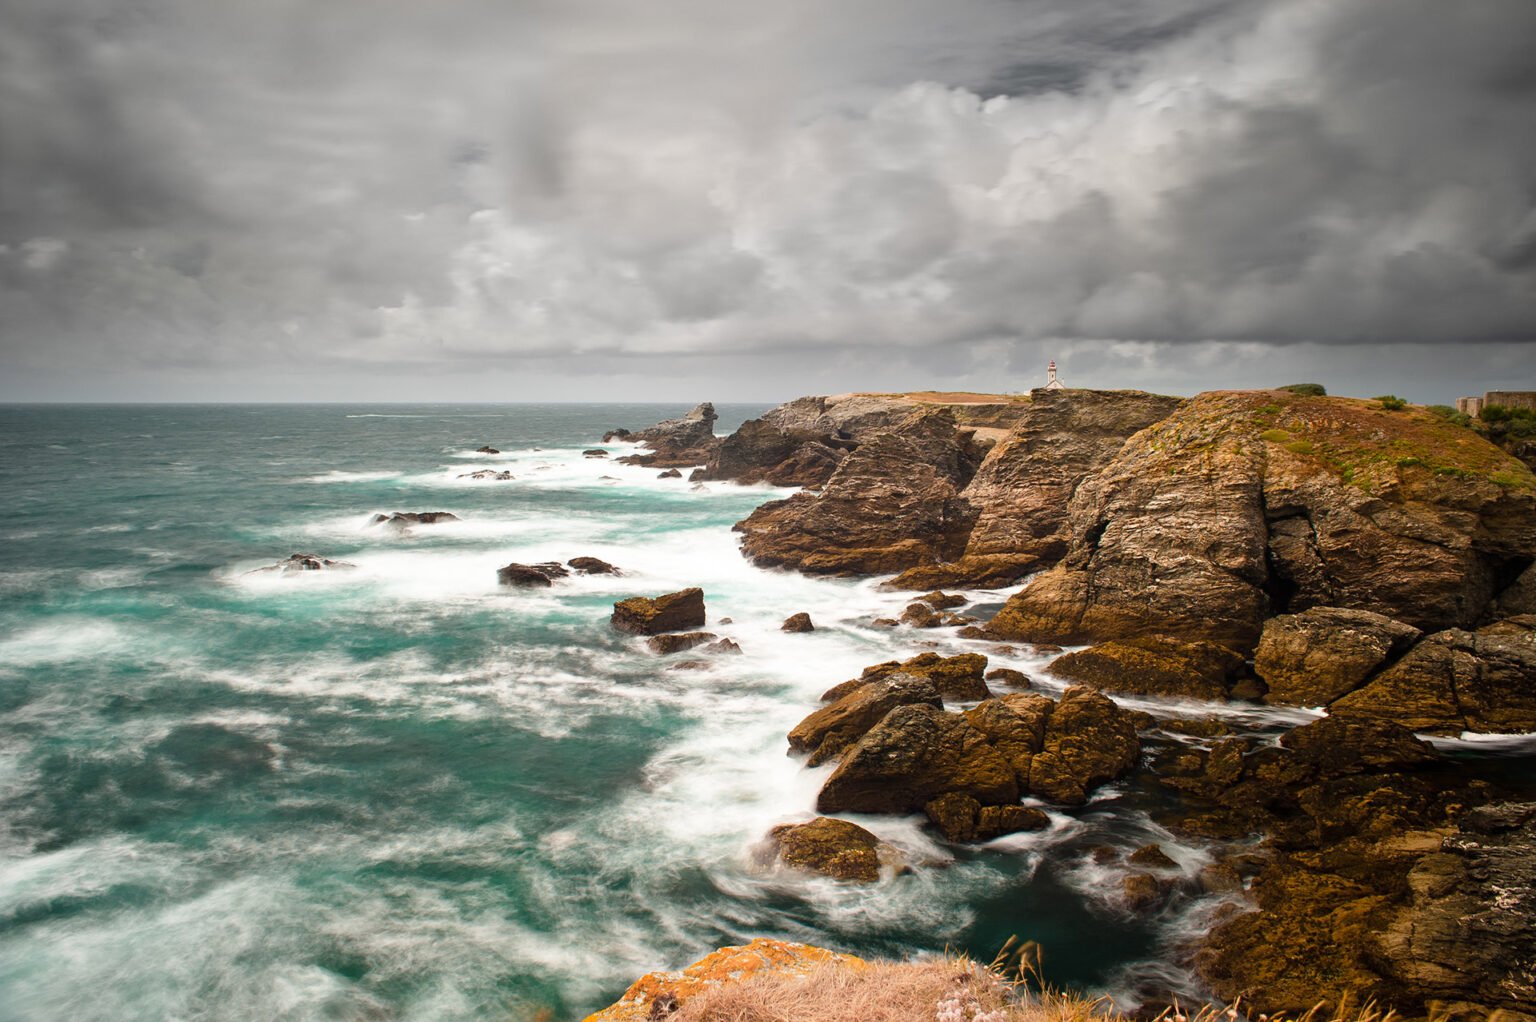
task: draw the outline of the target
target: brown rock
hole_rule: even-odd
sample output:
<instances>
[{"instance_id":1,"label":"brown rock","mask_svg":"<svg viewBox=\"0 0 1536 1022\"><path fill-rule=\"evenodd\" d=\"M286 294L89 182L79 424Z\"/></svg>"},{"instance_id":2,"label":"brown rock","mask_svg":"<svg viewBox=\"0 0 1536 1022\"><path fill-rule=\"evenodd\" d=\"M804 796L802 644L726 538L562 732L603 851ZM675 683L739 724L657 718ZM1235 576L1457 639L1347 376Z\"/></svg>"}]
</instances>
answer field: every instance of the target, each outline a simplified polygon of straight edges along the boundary
<instances>
[{"instance_id":1,"label":"brown rock","mask_svg":"<svg viewBox=\"0 0 1536 1022\"><path fill-rule=\"evenodd\" d=\"M498 582L503 585L528 588L552 586L554 580L568 576L570 572L557 562L546 562L532 565L516 563L505 565L497 570Z\"/></svg>"},{"instance_id":2,"label":"brown rock","mask_svg":"<svg viewBox=\"0 0 1536 1022\"><path fill-rule=\"evenodd\" d=\"M599 459L608 457L608 452L603 449L587 449L582 452L584 457L590 459Z\"/></svg>"},{"instance_id":3,"label":"brown rock","mask_svg":"<svg viewBox=\"0 0 1536 1022\"><path fill-rule=\"evenodd\" d=\"M594 557L582 556L567 560L567 565L581 574L608 574L619 575L623 573L612 564Z\"/></svg>"},{"instance_id":4,"label":"brown rock","mask_svg":"<svg viewBox=\"0 0 1536 1022\"><path fill-rule=\"evenodd\" d=\"M498 450L488 445L476 449L476 453L496 455L502 453Z\"/></svg>"},{"instance_id":5,"label":"brown rock","mask_svg":"<svg viewBox=\"0 0 1536 1022\"><path fill-rule=\"evenodd\" d=\"M728 638L723 638L704 646L705 651L718 654L741 655L743 651L739 644Z\"/></svg>"},{"instance_id":6,"label":"brown rock","mask_svg":"<svg viewBox=\"0 0 1536 1022\"><path fill-rule=\"evenodd\" d=\"M947 840L960 843L984 842L1010 833L1048 829L1051 820L1042 810L1016 805L983 805L969 795L952 791L932 801L924 807L924 812Z\"/></svg>"},{"instance_id":7,"label":"brown rock","mask_svg":"<svg viewBox=\"0 0 1536 1022\"><path fill-rule=\"evenodd\" d=\"M671 468L658 473L657 478L666 479L678 479L682 478L682 474L677 468Z\"/></svg>"},{"instance_id":8,"label":"brown rock","mask_svg":"<svg viewBox=\"0 0 1536 1022\"><path fill-rule=\"evenodd\" d=\"M632 597L615 603L611 623L614 628L631 634L652 635L701 627L706 621L702 588L691 588L654 598Z\"/></svg>"},{"instance_id":9,"label":"brown rock","mask_svg":"<svg viewBox=\"0 0 1536 1022\"><path fill-rule=\"evenodd\" d=\"M446 511L424 512L397 512L389 514L375 514L369 521L370 526L383 526L402 533L408 532L411 527L418 525L431 525L461 520L458 516Z\"/></svg>"},{"instance_id":10,"label":"brown rock","mask_svg":"<svg viewBox=\"0 0 1536 1022\"><path fill-rule=\"evenodd\" d=\"M900 617L901 622L916 628L930 628L939 627L942 622L940 617L934 609L924 602L914 602L906 607Z\"/></svg>"},{"instance_id":11,"label":"brown rock","mask_svg":"<svg viewBox=\"0 0 1536 1022\"><path fill-rule=\"evenodd\" d=\"M875 574L898 571L913 564L934 562L959 551L971 526L970 508L957 494L973 475L981 456L969 433L961 433L947 408L916 411L897 425L866 440L844 460L818 494L800 493L785 500L766 503L735 527L744 534L742 550L753 562L766 567L789 567L812 574Z\"/></svg>"},{"instance_id":12,"label":"brown rock","mask_svg":"<svg viewBox=\"0 0 1536 1022\"><path fill-rule=\"evenodd\" d=\"M1216 641L1245 652L1255 647L1265 617L1320 606L1368 609L1425 630L1474 624L1483 616L1510 566L1536 558L1536 479L1516 460L1476 436L1425 411L1385 412L1367 402L1273 391L1205 393L1129 440L1111 463L1079 487L1069 509L1070 550L1060 564L1035 578L991 622L988 630L1003 637L1083 644L1151 632Z\"/></svg>"},{"instance_id":13,"label":"brown rock","mask_svg":"<svg viewBox=\"0 0 1536 1022\"><path fill-rule=\"evenodd\" d=\"M315 571L356 569L356 564L325 558L319 555L308 553L296 553L273 565L255 569L246 573L268 573L291 574Z\"/></svg>"},{"instance_id":14,"label":"brown rock","mask_svg":"<svg viewBox=\"0 0 1536 1022\"><path fill-rule=\"evenodd\" d=\"M706 463L713 459L720 445L719 439L714 436L713 427L718 417L711 403L706 402L697 406L682 418L666 420L646 429L629 434L626 439L648 449L647 453L631 455L619 459L622 463L663 468L681 468Z\"/></svg>"},{"instance_id":15,"label":"brown rock","mask_svg":"<svg viewBox=\"0 0 1536 1022\"><path fill-rule=\"evenodd\" d=\"M1149 873L1139 872L1126 876L1123 882L1123 895L1127 906L1134 912L1145 912L1155 909L1168 897L1173 885L1166 879L1157 877Z\"/></svg>"},{"instance_id":16,"label":"brown rock","mask_svg":"<svg viewBox=\"0 0 1536 1022\"><path fill-rule=\"evenodd\" d=\"M849 750L820 792L817 803L819 812L885 812L898 813L918 811L941 795L957 791L968 795L985 805L1016 803L1019 793L1011 766L963 717L926 705L905 705L893 710Z\"/></svg>"},{"instance_id":17,"label":"brown rock","mask_svg":"<svg viewBox=\"0 0 1536 1022\"><path fill-rule=\"evenodd\" d=\"M1050 673L1104 692L1211 700L1225 700L1229 685L1244 665L1243 657L1220 645L1208 642L1185 642L1168 636L1148 636L1109 642L1058 657L1048 668Z\"/></svg>"},{"instance_id":18,"label":"brown rock","mask_svg":"<svg viewBox=\"0 0 1536 1022\"><path fill-rule=\"evenodd\" d=\"M884 845L873 833L848 821L819 817L807 823L776 826L769 832L768 849L772 857L788 866L818 873L838 879L867 883L879 881L882 861L894 861L894 849Z\"/></svg>"},{"instance_id":19,"label":"brown rock","mask_svg":"<svg viewBox=\"0 0 1536 1022\"><path fill-rule=\"evenodd\" d=\"M783 622L780 630L789 633L804 633L816 631L808 612L799 612L792 615Z\"/></svg>"},{"instance_id":20,"label":"brown rock","mask_svg":"<svg viewBox=\"0 0 1536 1022\"><path fill-rule=\"evenodd\" d=\"M833 758L876 726L896 707L915 704L942 708L942 700L931 682L924 678L905 675L893 675L884 679L863 684L838 700L811 713L789 732L788 740L792 750L812 754L808 765L816 766Z\"/></svg>"},{"instance_id":21,"label":"brown rock","mask_svg":"<svg viewBox=\"0 0 1536 1022\"><path fill-rule=\"evenodd\" d=\"M894 619L886 617L878 618L871 621L871 627L886 629L895 628L901 623Z\"/></svg>"},{"instance_id":22,"label":"brown rock","mask_svg":"<svg viewBox=\"0 0 1536 1022\"><path fill-rule=\"evenodd\" d=\"M1384 663L1408 649L1421 635L1418 629L1368 611L1315 607L1298 614L1277 616L1266 621L1254 659L1254 670L1269 686L1265 702L1306 706L1323 706L1357 688Z\"/></svg>"},{"instance_id":23,"label":"brown rock","mask_svg":"<svg viewBox=\"0 0 1536 1022\"><path fill-rule=\"evenodd\" d=\"M1032 685L1032 681L1025 673L1011 668L999 667L986 671L985 679L1010 688L1019 689L1029 689Z\"/></svg>"},{"instance_id":24,"label":"brown rock","mask_svg":"<svg viewBox=\"0 0 1536 1022\"><path fill-rule=\"evenodd\" d=\"M1181 867L1163 851L1160 845L1154 843L1139 848L1130 855L1127 860L1130 864L1149 869L1177 870Z\"/></svg>"},{"instance_id":25,"label":"brown rock","mask_svg":"<svg viewBox=\"0 0 1536 1022\"><path fill-rule=\"evenodd\" d=\"M1042 751L1031 759L1028 791L1038 796L1061 804L1083 804L1092 790L1102 784L1123 776L1135 767L1140 757L1140 744L1134 723L1129 714L1108 698L1094 691L1081 687L1067 689L1049 717Z\"/></svg>"},{"instance_id":26,"label":"brown rock","mask_svg":"<svg viewBox=\"0 0 1536 1022\"><path fill-rule=\"evenodd\" d=\"M1536 730L1536 633L1484 634L1453 629L1427 636L1400 659L1362 687L1330 704L1329 713L1341 717L1394 721L1419 732L1455 734L1465 731L1484 733L1527 733Z\"/></svg>"},{"instance_id":27,"label":"brown rock","mask_svg":"<svg viewBox=\"0 0 1536 1022\"><path fill-rule=\"evenodd\" d=\"M1048 720L1057 705L1047 697L1031 693L1016 693L988 700L965 712L966 718L1010 764L1021 791L1028 791L1031 761L1044 746Z\"/></svg>"},{"instance_id":28,"label":"brown rock","mask_svg":"<svg viewBox=\"0 0 1536 1022\"><path fill-rule=\"evenodd\" d=\"M947 610L964 605L969 602L967 598L958 594L947 594L940 591L934 591L918 598L936 610Z\"/></svg>"},{"instance_id":29,"label":"brown rock","mask_svg":"<svg viewBox=\"0 0 1536 1022\"><path fill-rule=\"evenodd\" d=\"M941 696L954 701L969 702L990 698L992 694L982 679L988 663L986 655L971 653L945 657L933 652L925 652L902 662L890 661L865 668L861 677L865 680L877 679L899 673L926 678L933 684Z\"/></svg>"},{"instance_id":30,"label":"brown rock","mask_svg":"<svg viewBox=\"0 0 1536 1022\"><path fill-rule=\"evenodd\" d=\"M718 638L715 633L704 631L673 633L654 636L648 639L646 644L651 651L659 655L667 655L691 649L712 642Z\"/></svg>"}]
</instances>

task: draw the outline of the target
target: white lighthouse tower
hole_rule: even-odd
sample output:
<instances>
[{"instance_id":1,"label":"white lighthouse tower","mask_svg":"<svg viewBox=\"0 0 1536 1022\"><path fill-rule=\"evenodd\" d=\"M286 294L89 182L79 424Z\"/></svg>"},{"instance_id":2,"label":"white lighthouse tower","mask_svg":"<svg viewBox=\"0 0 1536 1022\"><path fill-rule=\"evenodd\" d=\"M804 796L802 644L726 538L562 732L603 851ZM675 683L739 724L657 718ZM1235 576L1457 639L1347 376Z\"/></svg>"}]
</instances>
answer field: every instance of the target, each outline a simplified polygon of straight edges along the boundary
<instances>
[{"instance_id":1,"label":"white lighthouse tower","mask_svg":"<svg viewBox=\"0 0 1536 1022\"><path fill-rule=\"evenodd\" d=\"M1044 388L1046 390L1058 390L1065 389L1064 386L1057 376L1057 367L1055 361L1051 360L1048 366L1048 381Z\"/></svg>"}]
</instances>

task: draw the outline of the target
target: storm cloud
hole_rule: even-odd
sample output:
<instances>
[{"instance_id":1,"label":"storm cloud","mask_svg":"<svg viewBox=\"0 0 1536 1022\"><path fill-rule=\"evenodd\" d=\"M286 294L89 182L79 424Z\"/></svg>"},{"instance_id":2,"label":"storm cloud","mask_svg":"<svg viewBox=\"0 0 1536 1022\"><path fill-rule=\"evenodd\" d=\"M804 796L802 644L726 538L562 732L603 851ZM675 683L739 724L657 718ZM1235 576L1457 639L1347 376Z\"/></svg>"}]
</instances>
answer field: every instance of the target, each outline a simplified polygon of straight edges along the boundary
<instances>
[{"instance_id":1,"label":"storm cloud","mask_svg":"<svg viewBox=\"0 0 1536 1022\"><path fill-rule=\"evenodd\" d=\"M1536 4L1518 0L1160 0L787 0L773 5L722 0L505 0L262 2L0 0L0 396L496 398L686 396L771 399L813 390L1021 382L1052 354L1083 384L1156 386L1175 391L1327 372L1427 399L1426 371L1453 389L1536 383Z\"/></svg>"}]
</instances>

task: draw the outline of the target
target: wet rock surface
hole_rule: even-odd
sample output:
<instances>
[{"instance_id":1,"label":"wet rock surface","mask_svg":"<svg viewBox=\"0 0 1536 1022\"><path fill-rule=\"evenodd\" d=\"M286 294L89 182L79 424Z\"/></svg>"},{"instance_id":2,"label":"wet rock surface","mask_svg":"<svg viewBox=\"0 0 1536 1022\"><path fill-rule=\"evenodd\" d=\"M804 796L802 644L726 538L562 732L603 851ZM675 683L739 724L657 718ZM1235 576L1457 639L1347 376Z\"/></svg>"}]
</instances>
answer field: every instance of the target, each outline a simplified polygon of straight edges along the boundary
<instances>
[{"instance_id":1,"label":"wet rock surface","mask_svg":"<svg viewBox=\"0 0 1536 1022\"><path fill-rule=\"evenodd\" d=\"M818 817L810 822L778 826L771 830L766 845L767 858L794 868L805 870L843 880L872 883L880 879L882 866L893 867L899 860L899 853L883 843L871 832L850 822L826 817Z\"/></svg>"},{"instance_id":2,"label":"wet rock surface","mask_svg":"<svg viewBox=\"0 0 1536 1022\"><path fill-rule=\"evenodd\" d=\"M920 704L942 709L941 696L928 679L900 674L860 684L828 705L811 713L788 733L790 749L811 754L807 765L814 766L829 761L866 734L898 706Z\"/></svg>"},{"instance_id":3,"label":"wet rock surface","mask_svg":"<svg viewBox=\"0 0 1536 1022\"><path fill-rule=\"evenodd\" d=\"M703 591L699 588L691 588L653 598L634 596L616 603L609 623L617 630L638 635L656 635L667 632L685 631L702 627L706 621Z\"/></svg>"}]
</instances>

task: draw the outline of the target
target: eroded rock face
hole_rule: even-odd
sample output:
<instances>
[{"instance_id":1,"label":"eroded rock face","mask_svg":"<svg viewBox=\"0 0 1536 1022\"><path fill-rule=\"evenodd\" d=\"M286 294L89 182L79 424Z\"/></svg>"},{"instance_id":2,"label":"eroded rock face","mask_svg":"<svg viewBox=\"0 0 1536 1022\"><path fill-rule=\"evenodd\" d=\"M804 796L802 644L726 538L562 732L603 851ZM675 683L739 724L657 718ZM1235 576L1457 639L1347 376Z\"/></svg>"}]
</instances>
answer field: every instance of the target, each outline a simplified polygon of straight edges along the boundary
<instances>
[{"instance_id":1,"label":"eroded rock face","mask_svg":"<svg viewBox=\"0 0 1536 1022\"><path fill-rule=\"evenodd\" d=\"M896 708L850 749L818 795L817 808L820 813L851 812L902 813L920 811L937 797L957 791L988 805L1014 804L1020 796L1011 766L962 716L945 712L930 705L907 705Z\"/></svg>"},{"instance_id":2,"label":"eroded rock face","mask_svg":"<svg viewBox=\"0 0 1536 1022\"><path fill-rule=\"evenodd\" d=\"M926 678L897 674L858 686L846 695L810 714L788 733L788 741L793 750L812 754L807 765L814 766L829 761L866 734L898 706L920 704L942 709L943 703L932 683Z\"/></svg>"},{"instance_id":3,"label":"eroded rock face","mask_svg":"<svg viewBox=\"0 0 1536 1022\"><path fill-rule=\"evenodd\" d=\"M999 586L1011 584L1026 574L1057 562L1069 550L1068 503L1080 482L1109 463L1130 436L1171 414L1183 400L1135 391L1035 390L1012 431L994 446L962 495L978 512L961 557L954 563L912 568L894 581L896 586L917 589L933 585Z\"/></svg>"},{"instance_id":4,"label":"eroded rock face","mask_svg":"<svg viewBox=\"0 0 1536 1022\"><path fill-rule=\"evenodd\" d=\"M1080 644L1152 633L1218 641L1244 652L1255 648L1265 617L1319 606L1368 609L1425 630L1474 625L1485 613L1503 579L1536 556L1536 480L1522 464L1472 433L1418 409L1388 412L1369 402L1268 391L1204 393L1130 439L1108 466L1079 485L1069 510L1070 549L1064 560L1011 599L988 628L999 637Z\"/></svg>"},{"instance_id":5,"label":"eroded rock face","mask_svg":"<svg viewBox=\"0 0 1536 1022\"><path fill-rule=\"evenodd\" d=\"M1208 642L1188 642L1165 636L1147 636L1109 642L1057 658L1048 668L1051 673L1097 690L1115 693L1209 700L1228 699L1231 684L1245 666L1242 656L1219 644Z\"/></svg>"},{"instance_id":6,"label":"eroded rock face","mask_svg":"<svg viewBox=\"0 0 1536 1022\"><path fill-rule=\"evenodd\" d=\"M662 468L679 468L708 463L715 455L721 443L712 430L718 417L712 404L704 401L681 418L666 420L648 428L631 433L621 438L650 449L645 453L628 455L618 459L621 463ZM605 442L618 434L611 432L605 436Z\"/></svg>"},{"instance_id":7,"label":"eroded rock face","mask_svg":"<svg viewBox=\"0 0 1536 1022\"><path fill-rule=\"evenodd\" d=\"M1348 718L1391 720L1417 731L1452 735L1465 731L1484 733L1527 733L1536 730L1536 632L1520 629L1506 632L1495 628L1475 633L1455 628L1427 636L1397 661L1360 688L1330 704L1330 714Z\"/></svg>"},{"instance_id":8,"label":"eroded rock face","mask_svg":"<svg viewBox=\"0 0 1536 1022\"><path fill-rule=\"evenodd\" d=\"M610 623L615 629L632 634L649 635L700 628L706 623L705 608L702 589L691 588L653 598L633 597L615 603Z\"/></svg>"},{"instance_id":9,"label":"eroded rock face","mask_svg":"<svg viewBox=\"0 0 1536 1022\"><path fill-rule=\"evenodd\" d=\"M1408 649L1421 635L1420 630L1369 611L1317 607L1292 615L1281 615L1266 621L1254 659L1254 670L1268 685L1266 703L1322 707L1354 690L1385 663Z\"/></svg>"},{"instance_id":10,"label":"eroded rock face","mask_svg":"<svg viewBox=\"0 0 1536 1022\"><path fill-rule=\"evenodd\" d=\"M917 410L889 430L874 435L849 454L818 494L802 493L763 505L735 527L743 535L742 552L763 567L788 567L812 574L873 574L899 571L917 564L952 559L962 548L973 520L970 506L958 496L975 471L982 457L970 434L960 432L947 408Z\"/></svg>"},{"instance_id":11,"label":"eroded rock face","mask_svg":"<svg viewBox=\"0 0 1536 1022\"><path fill-rule=\"evenodd\" d=\"M781 973L801 975L827 965L862 971L868 965L861 959L809 945L760 937L746 945L721 948L680 971L650 973L637 980L616 1003L588 1017L584 1022L655 1022L696 994L761 973Z\"/></svg>"},{"instance_id":12,"label":"eroded rock face","mask_svg":"<svg viewBox=\"0 0 1536 1022\"><path fill-rule=\"evenodd\" d=\"M894 865L899 857L894 849L884 844L871 832L850 822L826 817L818 817L808 823L777 826L770 831L766 847L770 857L790 867L818 873L838 879L872 884L880 879L882 865Z\"/></svg>"}]
</instances>

